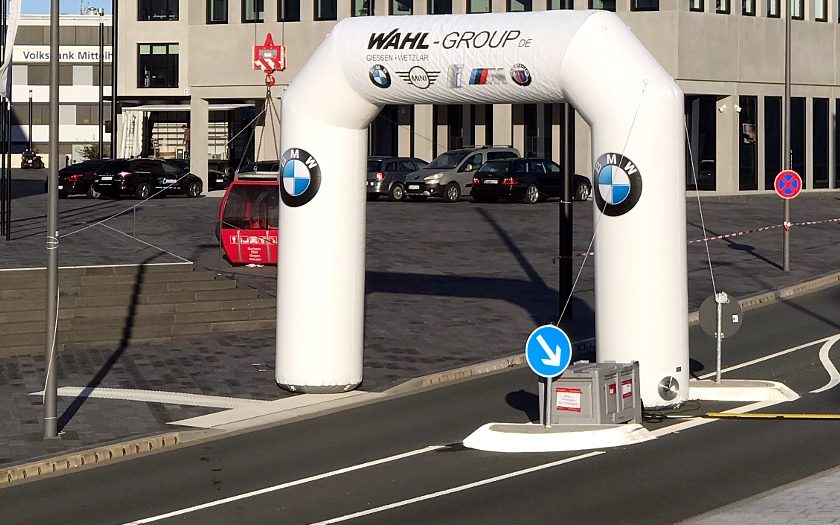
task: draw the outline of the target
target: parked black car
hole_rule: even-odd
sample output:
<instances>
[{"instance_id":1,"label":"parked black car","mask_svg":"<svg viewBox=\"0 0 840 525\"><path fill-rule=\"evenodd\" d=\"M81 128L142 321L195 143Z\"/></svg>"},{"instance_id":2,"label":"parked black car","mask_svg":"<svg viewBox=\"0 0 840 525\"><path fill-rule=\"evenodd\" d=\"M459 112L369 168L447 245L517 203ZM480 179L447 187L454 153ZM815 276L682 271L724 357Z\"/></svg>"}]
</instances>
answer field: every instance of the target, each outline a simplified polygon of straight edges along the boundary
<instances>
[{"instance_id":1,"label":"parked black car","mask_svg":"<svg viewBox=\"0 0 840 525\"><path fill-rule=\"evenodd\" d=\"M367 200L372 201L386 194L391 201L402 201L405 196L405 179L408 174L425 167L428 163L420 159L409 157L370 156L367 162Z\"/></svg>"},{"instance_id":2,"label":"parked black car","mask_svg":"<svg viewBox=\"0 0 840 525\"><path fill-rule=\"evenodd\" d=\"M184 194L189 197L198 197L202 192L201 179L191 174L186 174L178 167L160 159L138 158L140 159L118 159L105 162L97 171L93 186L94 190L111 197L132 196L138 199L145 199L155 194L164 195Z\"/></svg>"},{"instance_id":3,"label":"parked black car","mask_svg":"<svg viewBox=\"0 0 840 525\"><path fill-rule=\"evenodd\" d=\"M62 168L58 173L58 198L66 198L70 195L85 195L92 198L97 198L100 194L93 189L93 185L96 170L100 168L106 161L98 159L91 159ZM48 191L48 180L45 183L45 191Z\"/></svg>"},{"instance_id":4,"label":"parked black car","mask_svg":"<svg viewBox=\"0 0 840 525\"><path fill-rule=\"evenodd\" d=\"M21 160L21 169L43 169L45 166L41 156L37 154L37 151L26 150L22 153Z\"/></svg>"},{"instance_id":5,"label":"parked black car","mask_svg":"<svg viewBox=\"0 0 840 525\"><path fill-rule=\"evenodd\" d=\"M232 173L229 169L224 171L222 171L208 166L208 190L214 190L225 189L229 185L233 178ZM189 172L190 168L190 159L166 159L166 161L180 168L185 172Z\"/></svg>"},{"instance_id":6,"label":"parked black car","mask_svg":"<svg viewBox=\"0 0 840 525\"><path fill-rule=\"evenodd\" d=\"M549 159L523 159L488 161L476 173L473 179L471 197L478 202L486 202L500 199L517 200L532 204L550 197L560 197L563 187L563 172L559 165ZM573 188L575 199L584 200L591 194L591 184L588 178L574 174Z\"/></svg>"}]
</instances>

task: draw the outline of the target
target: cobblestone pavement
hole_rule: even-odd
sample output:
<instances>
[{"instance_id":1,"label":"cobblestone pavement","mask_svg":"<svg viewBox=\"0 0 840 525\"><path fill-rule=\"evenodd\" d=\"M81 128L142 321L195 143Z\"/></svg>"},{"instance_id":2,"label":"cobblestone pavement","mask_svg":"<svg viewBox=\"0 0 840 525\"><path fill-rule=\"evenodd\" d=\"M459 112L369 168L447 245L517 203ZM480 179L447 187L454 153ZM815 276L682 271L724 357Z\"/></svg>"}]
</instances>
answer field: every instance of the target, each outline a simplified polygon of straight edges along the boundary
<instances>
[{"instance_id":1,"label":"cobblestone pavement","mask_svg":"<svg viewBox=\"0 0 840 525\"><path fill-rule=\"evenodd\" d=\"M840 468L835 468L738 503L721 508L683 523L688 525L823 525L840 523Z\"/></svg>"},{"instance_id":2,"label":"cobblestone pavement","mask_svg":"<svg viewBox=\"0 0 840 525\"><path fill-rule=\"evenodd\" d=\"M559 312L557 254L558 201L531 206L511 204L368 202L365 359L363 390L382 390L408 379L518 353L533 326L557 320ZM275 293L275 268L232 267L221 256L213 233L220 199L171 197L144 202L77 199L60 200L60 265L119 264L147 261L170 262L187 259L271 296ZM103 346L65 352L58 363L59 386L84 386L100 379L103 387L150 389L255 399L275 399L286 395L273 382L274 331L184 338L170 343L133 343L127 347ZM216 409L97 399L59 398L62 440L45 442L41 439L41 399L27 394L43 390L43 357L0 359L0 421L0 466L115 440L173 430L166 422L206 413ZM742 298L840 270L840 221L793 227L791 273L780 271L782 236L780 227L708 243L718 289ZM45 199L42 173L16 173L12 242L0 244L0 268L45 266ZM710 236L780 225L783 203L772 194L728 197L703 197L702 207ZM575 320L563 325L575 340L594 334L592 258L588 259L580 275L573 303ZM792 205L792 221L826 221L840 217L840 191L801 195ZM688 244L689 306L694 310L712 291L704 243ZM592 201L575 204L575 254L586 253L592 234ZM702 238L697 200L688 197L688 240ZM90 225L123 211L104 226ZM574 263L576 273L585 259L578 255Z\"/></svg>"}]
</instances>

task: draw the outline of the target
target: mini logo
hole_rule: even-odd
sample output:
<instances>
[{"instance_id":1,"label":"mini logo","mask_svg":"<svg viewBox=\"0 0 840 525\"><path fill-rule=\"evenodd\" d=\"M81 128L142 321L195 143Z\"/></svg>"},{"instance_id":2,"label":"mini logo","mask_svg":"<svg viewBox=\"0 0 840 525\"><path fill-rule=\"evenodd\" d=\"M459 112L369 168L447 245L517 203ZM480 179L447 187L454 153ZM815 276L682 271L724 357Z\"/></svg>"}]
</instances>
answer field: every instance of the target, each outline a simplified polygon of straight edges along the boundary
<instances>
[{"instance_id":1,"label":"mini logo","mask_svg":"<svg viewBox=\"0 0 840 525\"><path fill-rule=\"evenodd\" d=\"M306 151L298 148L290 148L283 153L280 161L282 182L280 186L282 200L287 206L294 207L302 206L312 200L319 190L321 179L320 168L318 163L314 157Z\"/></svg>"},{"instance_id":2,"label":"mini logo","mask_svg":"<svg viewBox=\"0 0 840 525\"><path fill-rule=\"evenodd\" d=\"M374 85L380 88L388 88L391 84L391 78L389 73L385 67L379 64L376 64L369 69L369 78Z\"/></svg>"},{"instance_id":3,"label":"mini logo","mask_svg":"<svg viewBox=\"0 0 840 525\"><path fill-rule=\"evenodd\" d=\"M469 82L470 85L491 85L506 84L507 80L503 68L474 68L471 72Z\"/></svg>"},{"instance_id":4,"label":"mini logo","mask_svg":"<svg viewBox=\"0 0 840 525\"><path fill-rule=\"evenodd\" d=\"M449 84L451 88L459 88L463 87L463 71L464 67L463 64L452 64L449 68Z\"/></svg>"},{"instance_id":5,"label":"mini logo","mask_svg":"<svg viewBox=\"0 0 840 525\"><path fill-rule=\"evenodd\" d=\"M642 191L642 177L634 163L628 158L616 153L607 153L600 156L594 166L594 178L598 187L594 194L596 203L601 211L608 216L620 216L630 211L639 201Z\"/></svg>"},{"instance_id":6,"label":"mini logo","mask_svg":"<svg viewBox=\"0 0 840 525\"><path fill-rule=\"evenodd\" d=\"M510 71L510 75L513 81L517 84L521 86L528 86L531 82L532 79L529 70L522 64L515 64Z\"/></svg>"},{"instance_id":7,"label":"mini logo","mask_svg":"<svg viewBox=\"0 0 840 525\"><path fill-rule=\"evenodd\" d=\"M404 81L420 89L426 89L433 85L440 74L440 71L428 71L419 66L413 66L410 70L397 73Z\"/></svg>"}]
</instances>

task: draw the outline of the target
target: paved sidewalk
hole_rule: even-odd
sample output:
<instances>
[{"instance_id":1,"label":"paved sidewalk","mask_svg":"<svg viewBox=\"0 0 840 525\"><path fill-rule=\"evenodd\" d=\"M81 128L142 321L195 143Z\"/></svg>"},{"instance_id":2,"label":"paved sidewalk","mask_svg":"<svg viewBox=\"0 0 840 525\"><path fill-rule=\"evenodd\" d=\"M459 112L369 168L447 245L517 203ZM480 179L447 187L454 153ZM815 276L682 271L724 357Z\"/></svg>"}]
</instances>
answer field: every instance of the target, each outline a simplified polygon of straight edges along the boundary
<instances>
[{"instance_id":1,"label":"paved sidewalk","mask_svg":"<svg viewBox=\"0 0 840 525\"><path fill-rule=\"evenodd\" d=\"M391 203L385 201L368 203L364 390L381 391L410 379L520 353L526 335L538 324L556 321L560 302L557 291L557 200L537 205L455 203ZM136 201L69 199L60 201L61 235L61 265L117 264L187 260L270 295L275 293L275 268L232 267L221 258L213 232L220 199L154 199L135 208ZM62 354L58 364L59 386L83 387L98 380L101 387L156 390L250 399L275 399L291 395L275 387L273 370L275 335L273 331L192 337L170 343L137 343L126 347L101 345ZM704 214L711 236L776 227L709 242L717 287L736 297L745 297L840 271L840 221L826 222L840 218L840 192L805 194L792 203L793 221L818 221L813 225L794 226L792 237L792 272L780 271L782 202L771 195L702 198ZM44 360L40 355L0 359L0 443L0 467L98 444L174 430L166 423L219 410L178 404L60 397L62 439L46 442L41 439L41 399L28 394L43 390ZM0 268L45 265L43 176L30 172L16 179L13 206L13 242L0 244ZM575 320L563 325L577 341L594 334L592 258L586 260L573 301ZM692 311L712 292L704 243L688 244L689 300ZM592 201L575 204L575 253L586 253L592 234ZM696 199L688 197L688 240L702 238ZM126 213L98 227L93 224L127 209ZM575 257L576 272L585 258Z\"/></svg>"},{"instance_id":2,"label":"paved sidewalk","mask_svg":"<svg viewBox=\"0 0 840 525\"><path fill-rule=\"evenodd\" d=\"M840 523L840 468L836 468L759 495L744 501L736 503L683 522L686 525L822 525Z\"/></svg>"}]
</instances>

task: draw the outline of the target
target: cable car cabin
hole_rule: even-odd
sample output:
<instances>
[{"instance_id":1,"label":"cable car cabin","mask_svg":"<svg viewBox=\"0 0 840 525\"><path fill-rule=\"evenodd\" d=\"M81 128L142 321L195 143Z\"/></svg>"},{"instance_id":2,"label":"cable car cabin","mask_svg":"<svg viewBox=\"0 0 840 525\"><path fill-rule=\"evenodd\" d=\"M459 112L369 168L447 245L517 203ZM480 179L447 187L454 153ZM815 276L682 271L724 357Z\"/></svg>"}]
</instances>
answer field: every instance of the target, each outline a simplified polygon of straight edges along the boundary
<instances>
[{"instance_id":1,"label":"cable car cabin","mask_svg":"<svg viewBox=\"0 0 840 525\"><path fill-rule=\"evenodd\" d=\"M267 264L276 265L278 258L279 187L276 171L271 178L238 178L230 184L222 200L219 213L219 226L220 240L230 264Z\"/></svg>"}]
</instances>

